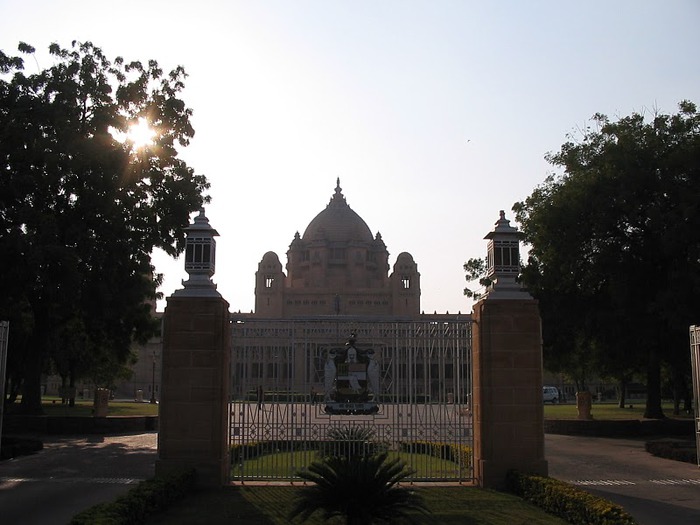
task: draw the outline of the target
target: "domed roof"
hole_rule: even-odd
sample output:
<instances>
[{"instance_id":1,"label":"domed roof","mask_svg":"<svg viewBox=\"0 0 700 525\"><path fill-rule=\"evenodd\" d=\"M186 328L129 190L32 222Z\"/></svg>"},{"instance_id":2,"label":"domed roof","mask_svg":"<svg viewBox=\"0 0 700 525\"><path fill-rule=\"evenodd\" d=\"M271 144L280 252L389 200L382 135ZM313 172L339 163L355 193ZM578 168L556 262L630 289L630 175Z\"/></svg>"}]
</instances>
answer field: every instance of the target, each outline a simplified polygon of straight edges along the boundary
<instances>
[{"instance_id":1,"label":"domed roof","mask_svg":"<svg viewBox=\"0 0 700 525\"><path fill-rule=\"evenodd\" d=\"M371 231L363 219L349 207L344 196L338 179L334 194L326 208L322 211L310 222L301 239L307 242L319 239L335 242L347 242L352 241L373 242L373 237Z\"/></svg>"},{"instance_id":2,"label":"domed roof","mask_svg":"<svg viewBox=\"0 0 700 525\"><path fill-rule=\"evenodd\" d=\"M278 255L272 251L267 251L264 255L258 266L260 270L281 270L282 266L279 259Z\"/></svg>"}]
</instances>

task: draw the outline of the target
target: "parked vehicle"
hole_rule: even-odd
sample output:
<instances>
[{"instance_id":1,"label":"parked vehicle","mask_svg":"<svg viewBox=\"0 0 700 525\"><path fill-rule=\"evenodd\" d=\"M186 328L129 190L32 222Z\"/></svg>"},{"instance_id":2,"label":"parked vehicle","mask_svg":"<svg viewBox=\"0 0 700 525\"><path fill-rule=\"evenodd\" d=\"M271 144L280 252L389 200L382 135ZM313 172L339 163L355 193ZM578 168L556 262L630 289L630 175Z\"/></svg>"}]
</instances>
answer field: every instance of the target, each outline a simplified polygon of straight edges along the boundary
<instances>
[{"instance_id":1,"label":"parked vehicle","mask_svg":"<svg viewBox=\"0 0 700 525\"><path fill-rule=\"evenodd\" d=\"M557 388L553 386L543 386L543 402L545 403L549 402L555 404L559 402L559 392Z\"/></svg>"}]
</instances>

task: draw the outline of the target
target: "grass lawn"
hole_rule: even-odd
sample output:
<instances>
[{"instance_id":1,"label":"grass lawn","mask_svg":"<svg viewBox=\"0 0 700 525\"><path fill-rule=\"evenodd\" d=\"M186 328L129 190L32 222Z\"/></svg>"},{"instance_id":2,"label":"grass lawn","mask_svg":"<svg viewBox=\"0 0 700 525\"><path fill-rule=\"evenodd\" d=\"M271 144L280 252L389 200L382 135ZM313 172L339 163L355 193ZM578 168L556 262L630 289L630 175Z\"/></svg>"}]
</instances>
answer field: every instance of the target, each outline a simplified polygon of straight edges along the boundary
<instances>
[{"instance_id":1,"label":"grass lawn","mask_svg":"<svg viewBox=\"0 0 700 525\"><path fill-rule=\"evenodd\" d=\"M297 488L288 486L275 486L247 487L236 486L194 493L166 511L146 521L147 525L244 525L272 525L298 523L289 521L286 516L293 503ZM552 516L512 495L473 487L420 487L416 489L423 497L432 514L428 517L419 517L420 523L435 525L449 524L472 525L565 525L565 521ZM317 516L305 523L312 525L343 523L323 521Z\"/></svg>"},{"instance_id":2,"label":"grass lawn","mask_svg":"<svg viewBox=\"0 0 700 525\"><path fill-rule=\"evenodd\" d=\"M242 477L250 479L253 475L261 480L287 479L292 474L308 466L313 460L318 459L317 451L284 452L262 455L253 459L246 460L242 467L234 466L231 471L231 477L234 479ZM390 459L398 456L410 467L417 471L412 479L437 479L454 478L459 467L455 462L427 455L403 452L399 453L392 452L388 455ZM461 475L468 476L466 467Z\"/></svg>"},{"instance_id":3,"label":"grass lawn","mask_svg":"<svg viewBox=\"0 0 700 525\"><path fill-rule=\"evenodd\" d=\"M76 399L74 407L61 404L61 398L46 396L42 398L42 405L45 416L82 416L87 417L92 416L93 400L88 400ZM158 415L158 405L140 402L128 401L115 401L111 400L109 403L108 416L135 416ZM12 411L11 407L8 411Z\"/></svg>"},{"instance_id":4,"label":"grass lawn","mask_svg":"<svg viewBox=\"0 0 700 525\"><path fill-rule=\"evenodd\" d=\"M617 403L593 403L591 413L594 419L598 420L643 419L645 407L645 400L627 401L627 407L632 406L632 408L619 408ZM545 419L576 419L578 414L577 409L575 404L545 404L544 409L544 415ZM672 403L663 403L662 407L667 417L692 418L693 414L689 415L683 414L679 416L672 416L673 407Z\"/></svg>"}]
</instances>

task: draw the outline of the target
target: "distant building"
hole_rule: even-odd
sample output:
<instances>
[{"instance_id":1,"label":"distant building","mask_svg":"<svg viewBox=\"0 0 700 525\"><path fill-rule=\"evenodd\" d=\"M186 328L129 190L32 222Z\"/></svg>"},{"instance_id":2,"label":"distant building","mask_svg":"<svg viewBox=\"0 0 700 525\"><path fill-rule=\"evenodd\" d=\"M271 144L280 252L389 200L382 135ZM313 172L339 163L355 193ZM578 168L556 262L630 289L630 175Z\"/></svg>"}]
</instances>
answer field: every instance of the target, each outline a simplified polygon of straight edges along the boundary
<instances>
[{"instance_id":1,"label":"distant building","mask_svg":"<svg viewBox=\"0 0 700 525\"><path fill-rule=\"evenodd\" d=\"M382 366L387 369L390 356L416 343L398 340L396 330L405 335L413 330L406 323L415 322L426 328L417 329L421 338L436 330L436 324L443 322L461 322L459 340L463 343L471 314L422 314L420 308L420 274L412 255L406 251L398 254L392 268L389 251L380 234L373 235L367 224L347 203L338 179L334 193L326 207L313 218L301 235L297 232L290 243L284 270L278 255L271 251L264 254L255 275L255 310L251 313L236 313L231 316L234 327L234 353L232 364L235 377L233 394L241 396L263 384L270 388L272 383L289 382L302 391L311 385L320 394L323 390L323 368L330 343L343 345L351 330L365 323L383 323L383 332L394 331L393 339L359 337L359 344L382 350ZM423 361L414 363L408 358L393 358L397 368L395 384L407 389L409 370L412 380L422 384L417 388L422 394L438 397L437 390L454 392L455 378L466 373L456 371L467 364L439 361L436 355L426 355ZM145 345L134 345L134 351L139 355L132 378L115 386L116 398L160 399L161 341L160 334ZM314 325L318 334L326 330L329 322L335 323L333 341L328 340L328 332L319 343L305 342L303 352L278 338L258 338L242 343L240 322L255 320L255 327L270 333L286 321L305 320ZM49 392L56 393L61 380L54 377L49 382ZM90 385L80 385L80 390L91 396ZM445 343L424 343L438 347Z\"/></svg>"},{"instance_id":2,"label":"distant building","mask_svg":"<svg viewBox=\"0 0 700 525\"><path fill-rule=\"evenodd\" d=\"M267 252L259 263L255 278L255 318L290 319L313 316L360 316L417 319L420 315L420 274L410 253L403 252L398 255L391 274L389 274L389 252L379 232L374 236L365 222L346 202L338 179L334 194L329 203L308 225L302 236L296 232L287 252L286 275L277 253Z\"/></svg>"},{"instance_id":3,"label":"distant building","mask_svg":"<svg viewBox=\"0 0 700 525\"><path fill-rule=\"evenodd\" d=\"M468 360L463 359L470 340L470 314L422 314L420 308L420 274L411 253L401 252L390 267L390 255L380 233L374 235L366 223L347 203L338 180L330 203L311 220L301 236L297 231L289 246L284 270L278 255L271 251L264 254L255 275L255 309L252 314L234 313L231 317L233 323L232 392L236 399L254 398L261 387L272 396L307 396L311 390L327 400L337 395L337 385L350 380L347 390L374 391L372 399L406 399L411 396L435 400L466 399L470 375ZM346 356L344 347L351 334L356 337L362 364ZM350 372L337 372L339 379L329 376L329 369L344 369L358 368L357 378Z\"/></svg>"}]
</instances>

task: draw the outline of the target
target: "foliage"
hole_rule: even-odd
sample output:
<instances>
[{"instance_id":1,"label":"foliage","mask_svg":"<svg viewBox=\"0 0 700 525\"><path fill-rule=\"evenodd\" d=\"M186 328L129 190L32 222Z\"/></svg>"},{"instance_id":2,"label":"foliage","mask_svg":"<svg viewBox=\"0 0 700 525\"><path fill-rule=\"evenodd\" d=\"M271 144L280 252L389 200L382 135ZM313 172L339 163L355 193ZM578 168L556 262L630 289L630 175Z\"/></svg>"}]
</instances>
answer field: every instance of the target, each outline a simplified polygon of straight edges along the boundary
<instances>
[{"instance_id":1,"label":"foliage","mask_svg":"<svg viewBox=\"0 0 700 525\"><path fill-rule=\"evenodd\" d=\"M387 446L374 440L375 432L372 428L355 425L349 425L342 427L333 427L328 430L327 435L328 440L322 442L319 451L319 456L329 456L342 455L346 456L361 455L372 455L387 450Z\"/></svg>"},{"instance_id":2,"label":"foliage","mask_svg":"<svg viewBox=\"0 0 700 525\"><path fill-rule=\"evenodd\" d=\"M266 455L279 453L280 451L289 452L295 452L315 450L319 450L323 446L323 442L319 441L277 440L269 441L253 441L242 444L232 444L230 448L231 465L237 465L244 461L254 459Z\"/></svg>"},{"instance_id":3,"label":"foliage","mask_svg":"<svg viewBox=\"0 0 700 525\"><path fill-rule=\"evenodd\" d=\"M14 458L20 456L32 454L43 449L43 442L39 439L24 437L2 436L0 438L1 442L0 447L0 460Z\"/></svg>"},{"instance_id":4,"label":"foliage","mask_svg":"<svg viewBox=\"0 0 700 525\"><path fill-rule=\"evenodd\" d=\"M661 439L652 441L645 442L645 450L655 456L694 464L698 466L697 443L690 439L683 440L677 439Z\"/></svg>"},{"instance_id":5,"label":"foliage","mask_svg":"<svg viewBox=\"0 0 700 525\"><path fill-rule=\"evenodd\" d=\"M322 514L324 521L339 516L344 517L348 525L368 525L374 523L395 523L397 519L413 522L410 511L428 512L422 499L416 492L398 484L408 478L413 472L398 458L389 461L387 451L376 455L358 456L327 456L312 463L307 470L298 473L299 477L314 484L303 488L290 514L290 518L300 517L304 521L317 512Z\"/></svg>"},{"instance_id":6,"label":"foliage","mask_svg":"<svg viewBox=\"0 0 700 525\"><path fill-rule=\"evenodd\" d=\"M636 521L623 508L604 499L600 498L566 483L551 478L520 473L511 469L507 475L507 483L510 491L548 512L560 517L572 525L635 525Z\"/></svg>"},{"instance_id":7,"label":"foliage","mask_svg":"<svg viewBox=\"0 0 700 525\"><path fill-rule=\"evenodd\" d=\"M161 277L153 274L150 256L155 247L175 256L184 249L184 231L191 213L209 199L202 194L210 186L204 176L198 175L178 157L177 146L185 147L195 132L189 122L191 111L180 98L186 74L181 66L165 74L156 61L130 62L118 57L111 61L94 44L73 42L67 50L54 43L48 49L54 65L31 74L25 73L22 56L11 57L0 50L0 212L0 288L0 317L11 320L12 331L8 361L11 395L16 395L23 382L22 404L26 412L40 412L40 378L50 361L72 383L100 366L103 373L99 381L110 382L103 372L116 371L128 358L132 341L144 342L158 328L150 313ZM156 132L152 144L138 150L128 135L129 126L145 118ZM35 52L31 46L21 43L18 50L23 54Z\"/></svg>"},{"instance_id":8,"label":"foliage","mask_svg":"<svg viewBox=\"0 0 700 525\"><path fill-rule=\"evenodd\" d=\"M471 466L473 454L470 446L451 443L444 443L428 441L419 441L417 442L402 442L400 445L402 451L411 453L424 454L456 463L464 468L468 468Z\"/></svg>"},{"instance_id":9,"label":"foliage","mask_svg":"<svg viewBox=\"0 0 700 525\"><path fill-rule=\"evenodd\" d=\"M548 161L563 172L550 175L530 196L513 206L530 248L528 263L520 278L539 301L542 314L545 362L549 369L568 372L583 384L591 373L616 378L624 384L638 370L646 370L648 395L646 417L663 418L660 401L660 366L663 360L688 376L687 328L693 321L695 298L700 291L700 143L700 115L693 103L682 102L676 115L655 114L650 120L638 112L613 122L603 115L594 115L593 124L576 140L572 137L558 152L547 156Z\"/></svg>"},{"instance_id":10,"label":"foliage","mask_svg":"<svg viewBox=\"0 0 700 525\"><path fill-rule=\"evenodd\" d=\"M113 502L98 504L78 514L72 518L70 525L130 525L144 522L146 518L169 507L173 503L180 500L193 490L195 483L195 469L188 469L165 476L142 481L125 495L118 498Z\"/></svg>"},{"instance_id":11,"label":"foliage","mask_svg":"<svg viewBox=\"0 0 700 525\"><path fill-rule=\"evenodd\" d=\"M471 258L466 262L464 263L463 268L466 274L465 278L468 283L477 282L483 289L487 289L491 286L492 282L486 275L487 271L487 262L486 258ZM479 300L482 295L480 291L472 289L471 287L465 287L463 291L464 295L469 298L473 298L475 301Z\"/></svg>"}]
</instances>

